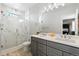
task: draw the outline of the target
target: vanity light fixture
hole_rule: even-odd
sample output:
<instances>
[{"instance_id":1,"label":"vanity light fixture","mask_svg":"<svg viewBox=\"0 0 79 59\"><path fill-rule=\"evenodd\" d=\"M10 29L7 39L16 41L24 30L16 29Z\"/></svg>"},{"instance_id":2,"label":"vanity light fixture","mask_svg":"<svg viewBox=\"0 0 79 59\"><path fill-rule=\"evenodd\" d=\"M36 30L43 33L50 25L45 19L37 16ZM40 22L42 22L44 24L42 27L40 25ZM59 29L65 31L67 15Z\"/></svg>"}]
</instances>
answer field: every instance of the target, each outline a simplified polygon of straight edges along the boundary
<instances>
[{"instance_id":1,"label":"vanity light fixture","mask_svg":"<svg viewBox=\"0 0 79 59\"><path fill-rule=\"evenodd\" d=\"M62 3L54 3L55 8L58 8L60 6L64 6L66 4Z\"/></svg>"},{"instance_id":2,"label":"vanity light fixture","mask_svg":"<svg viewBox=\"0 0 79 59\"><path fill-rule=\"evenodd\" d=\"M54 10L52 9L56 8L59 8L59 6L64 6L66 4L62 3L50 3L50 5L49 3L47 7L44 7L44 11Z\"/></svg>"},{"instance_id":3,"label":"vanity light fixture","mask_svg":"<svg viewBox=\"0 0 79 59\"><path fill-rule=\"evenodd\" d=\"M50 3L46 6L44 6L42 12L41 10L41 15L39 17L39 23L42 23L42 17L44 13L50 11L48 10L53 10L54 8L58 8L60 6L64 6L66 4L62 3Z\"/></svg>"}]
</instances>

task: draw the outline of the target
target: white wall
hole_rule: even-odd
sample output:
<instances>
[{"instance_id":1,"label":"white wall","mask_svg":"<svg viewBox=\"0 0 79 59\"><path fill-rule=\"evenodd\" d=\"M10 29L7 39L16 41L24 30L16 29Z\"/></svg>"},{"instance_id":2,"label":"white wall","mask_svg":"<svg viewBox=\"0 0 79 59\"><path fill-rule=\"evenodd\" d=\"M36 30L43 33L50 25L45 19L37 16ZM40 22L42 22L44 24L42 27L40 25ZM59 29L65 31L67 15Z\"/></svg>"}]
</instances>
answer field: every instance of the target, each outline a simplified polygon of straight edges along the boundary
<instances>
[{"instance_id":1,"label":"white wall","mask_svg":"<svg viewBox=\"0 0 79 59\"><path fill-rule=\"evenodd\" d=\"M29 28L30 32L29 30L30 34L36 34L36 32L40 32L41 31L40 26L39 19L40 15L40 12L42 9L44 5L45 7L46 3L45 4L41 3L37 3L39 4L36 4L29 8L29 24L30 30Z\"/></svg>"}]
</instances>

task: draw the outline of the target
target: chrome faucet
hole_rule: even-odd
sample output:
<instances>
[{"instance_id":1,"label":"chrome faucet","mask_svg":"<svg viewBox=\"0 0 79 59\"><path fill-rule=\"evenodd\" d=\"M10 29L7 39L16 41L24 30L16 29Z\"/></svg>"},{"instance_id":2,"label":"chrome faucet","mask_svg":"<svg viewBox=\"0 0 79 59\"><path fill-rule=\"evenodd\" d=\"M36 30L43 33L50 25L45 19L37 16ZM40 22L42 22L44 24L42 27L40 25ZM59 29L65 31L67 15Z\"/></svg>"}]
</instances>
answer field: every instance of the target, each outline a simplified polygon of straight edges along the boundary
<instances>
[{"instance_id":1,"label":"chrome faucet","mask_svg":"<svg viewBox=\"0 0 79 59\"><path fill-rule=\"evenodd\" d=\"M69 39L67 40L71 39L71 35L69 35L65 34L64 37L64 39Z\"/></svg>"}]
</instances>

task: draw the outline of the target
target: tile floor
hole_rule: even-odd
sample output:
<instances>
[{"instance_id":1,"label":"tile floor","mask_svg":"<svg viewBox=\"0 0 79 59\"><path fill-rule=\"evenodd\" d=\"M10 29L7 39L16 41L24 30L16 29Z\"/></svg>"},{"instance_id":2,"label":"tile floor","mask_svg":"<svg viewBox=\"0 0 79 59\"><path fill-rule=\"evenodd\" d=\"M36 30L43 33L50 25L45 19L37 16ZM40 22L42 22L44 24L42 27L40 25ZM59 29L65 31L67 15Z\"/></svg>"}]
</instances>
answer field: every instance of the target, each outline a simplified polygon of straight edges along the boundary
<instances>
[{"instance_id":1,"label":"tile floor","mask_svg":"<svg viewBox=\"0 0 79 59\"><path fill-rule=\"evenodd\" d=\"M5 55L0 55L3 56L32 56L32 55L30 51L24 51L23 49L19 49L19 50L12 52L10 52Z\"/></svg>"}]
</instances>

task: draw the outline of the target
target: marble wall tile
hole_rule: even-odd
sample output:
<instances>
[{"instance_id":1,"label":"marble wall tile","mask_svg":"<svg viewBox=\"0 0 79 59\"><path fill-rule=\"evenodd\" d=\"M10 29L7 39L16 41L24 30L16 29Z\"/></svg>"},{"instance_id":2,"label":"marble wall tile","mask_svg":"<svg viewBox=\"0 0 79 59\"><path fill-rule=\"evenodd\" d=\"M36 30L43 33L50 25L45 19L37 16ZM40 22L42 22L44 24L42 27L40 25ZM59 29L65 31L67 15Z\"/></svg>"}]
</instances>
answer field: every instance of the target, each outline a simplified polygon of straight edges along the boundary
<instances>
[{"instance_id":1,"label":"marble wall tile","mask_svg":"<svg viewBox=\"0 0 79 59\"><path fill-rule=\"evenodd\" d=\"M26 32L28 32L27 27L28 29L26 21L28 20L25 20L24 16L25 15L20 12L14 12L14 10L4 6L2 10L3 10L4 14L5 15L1 14L0 15L0 49L6 49L20 44L26 41L27 41L27 39L28 33ZM19 22L20 19L24 20L24 22ZM9 14L10 12L11 14ZM5 8L4 9L4 7L5 7ZM12 14L12 13L13 13L14 14ZM16 15L15 16L15 14L16 14ZM21 16L20 17L20 15L21 15Z\"/></svg>"}]
</instances>

